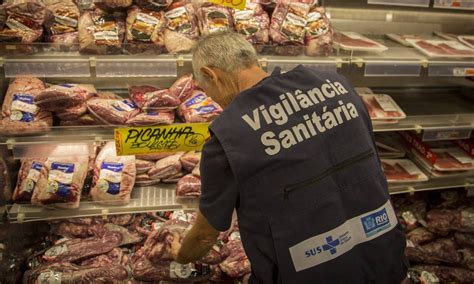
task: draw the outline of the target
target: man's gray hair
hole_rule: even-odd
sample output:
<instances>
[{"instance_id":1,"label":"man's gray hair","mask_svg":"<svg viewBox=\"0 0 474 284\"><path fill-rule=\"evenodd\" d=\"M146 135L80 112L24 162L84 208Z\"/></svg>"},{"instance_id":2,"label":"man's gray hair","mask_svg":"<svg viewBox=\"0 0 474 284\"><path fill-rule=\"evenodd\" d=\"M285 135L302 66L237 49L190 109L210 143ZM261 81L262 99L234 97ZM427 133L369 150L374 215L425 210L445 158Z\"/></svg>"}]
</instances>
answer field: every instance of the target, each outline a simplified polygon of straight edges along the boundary
<instances>
[{"instance_id":1,"label":"man's gray hair","mask_svg":"<svg viewBox=\"0 0 474 284\"><path fill-rule=\"evenodd\" d=\"M220 32L203 37L197 44L194 50L192 62L193 71L197 81L201 83L205 81L201 72L201 67L214 67L231 74L235 74L239 70L245 69L254 65L258 65L258 58L254 47L241 35L231 32Z\"/></svg>"}]
</instances>

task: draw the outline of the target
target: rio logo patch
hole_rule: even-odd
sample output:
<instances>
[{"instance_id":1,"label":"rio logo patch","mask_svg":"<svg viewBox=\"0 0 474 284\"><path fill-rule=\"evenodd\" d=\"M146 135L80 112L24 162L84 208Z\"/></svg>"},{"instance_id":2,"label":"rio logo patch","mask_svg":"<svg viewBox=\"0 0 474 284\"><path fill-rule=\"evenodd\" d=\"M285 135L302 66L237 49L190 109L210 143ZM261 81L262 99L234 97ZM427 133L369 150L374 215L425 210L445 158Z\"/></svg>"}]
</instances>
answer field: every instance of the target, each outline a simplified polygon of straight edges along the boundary
<instances>
[{"instance_id":1,"label":"rio logo patch","mask_svg":"<svg viewBox=\"0 0 474 284\"><path fill-rule=\"evenodd\" d=\"M380 232L389 228L390 228L391 224L387 212L385 208L382 209L367 216L361 218L361 220L364 230L366 237L370 237Z\"/></svg>"}]
</instances>

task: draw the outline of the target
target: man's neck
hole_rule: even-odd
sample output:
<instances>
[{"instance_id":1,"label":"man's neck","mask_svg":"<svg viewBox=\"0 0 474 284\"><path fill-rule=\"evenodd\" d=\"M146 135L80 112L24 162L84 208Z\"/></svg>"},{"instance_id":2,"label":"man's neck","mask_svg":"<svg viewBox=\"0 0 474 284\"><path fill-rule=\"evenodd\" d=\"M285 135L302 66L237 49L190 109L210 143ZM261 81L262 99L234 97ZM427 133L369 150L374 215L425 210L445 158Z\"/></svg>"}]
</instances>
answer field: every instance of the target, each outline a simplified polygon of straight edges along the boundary
<instances>
[{"instance_id":1,"label":"man's neck","mask_svg":"<svg viewBox=\"0 0 474 284\"><path fill-rule=\"evenodd\" d=\"M264 71L259 67L257 66L253 66L253 67L240 71L238 75L238 85L239 93L254 86L258 83L265 78L269 76L269 74Z\"/></svg>"}]
</instances>

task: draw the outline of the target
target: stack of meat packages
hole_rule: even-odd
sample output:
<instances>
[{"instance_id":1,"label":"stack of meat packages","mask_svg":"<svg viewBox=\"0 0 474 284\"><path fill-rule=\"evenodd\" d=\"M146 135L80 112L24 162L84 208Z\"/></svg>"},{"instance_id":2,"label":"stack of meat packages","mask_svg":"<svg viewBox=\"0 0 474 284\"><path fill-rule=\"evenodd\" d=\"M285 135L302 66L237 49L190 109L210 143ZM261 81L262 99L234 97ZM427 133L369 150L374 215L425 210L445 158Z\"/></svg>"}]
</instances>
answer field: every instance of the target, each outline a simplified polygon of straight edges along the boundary
<instances>
[{"instance_id":1,"label":"stack of meat packages","mask_svg":"<svg viewBox=\"0 0 474 284\"><path fill-rule=\"evenodd\" d=\"M407 158L405 150L399 136L394 133L375 134L377 151L380 158L383 170L387 179L388 183L410 183L426 181L429 179L424 172L415 164L411 160Z\"/></svg>"},{"instance_id":2,"label":"stack of meat packages","mask_svg":"<svg viewBox=\"0 0 474 284\"><path fill-rule=\"evenodd\" d=\"M232 283L250 273L250 264L244 252L236 224L227 232L221 234L218 240L209 253L197 262L181 265L173 261L171 251L173 245L181 243L195 219L194 213L174 212L162 212L131 215L120 215L106 217L79 218L51 222L51 234L46 238L44 249L29 254L28 269L24 275L24 283L130 283L130 281L150 282L157 283L161 281L178 281L185 282L206 281L224 283Z\"/></svg>"},{"instance_id":3,"label":"stack of meat packages","mask_svg":"<svg viewBox=\"0 0 474 284\"><path fill-rule=\"evenodd\" d=\"M407 245L405 253L411 265L409 275L413 283L474 283L474 200L466 195L466 190L450 190L402 196L392 196L392 202L400 222L406 231L407 235Z\"/></svg>"},{"instance_id":4,"label":"stack of meat packages","mask_svg":"<svg viewBox=\"0 0 474 284\"><path fill-rule=\"evenodd\" d=\"M111 92L98 92L92 84L75 84L69 83L46 86L44 82L36 78L17 78L10 84L5 96L2 109L2 119L0 123L0 134L5 135L22 135L46 132L54 125L67 126L102 125L127 126L143 126L166 125L173 124L177 113L182 121L190 123L211 121L222 112L222 108L203 92L198 89L191 75L185 75L177 80L170 88L164 89L149 85L139 86L130 86L129 91L129 98L123 98Z\"/></svg>"},{"instance_id":5,"label":"stack of meat packages","mask_svg":"<svg viewBox=\"0 0 474 284\"><path fill-rule=\"evenodd\" d=\"M261 52L264 45L276 45L274 51L279 54L292 55L302 53L303 46L307 46L307 56L328 56L332 51L333 30L323 7L316 6L314 1L303 0L293 1L279 1L276 5L270 1L247 1L244 10L236 10L202 1L192 1L188 2L167 0L109 0L105 1L77 0L30 0L24 1L10 0L0 7L3 12L0 18L0 41L31 43L42 40L54 43L53 48L68 50L78 49L82 52L92 54L109 54L124 53L129 54L146 53L159 54L165 52L173 54L189 52L201 36L223 31L235 31L243 36Z\"/></svg>"},{"instance_id":6,"label":"stack of meat packages","mask_svg":"<svg viewBox=\"0 0 474 284\"><path fill-rule=\"evenodd\" d=\"M384 94L376 94L369 88L356 88L357 93L361 98L366 106L373 124L374 125L391 124L395 124L399 122L399 120L405 119L406 115L403 111L393 99L393 98L388 95Z\"/></svg>"},{"instance_id":7,"label":"stack of meat packages","mask_svg":"<svg viewBox=\"0 0 474 284\"><path fill-rule=\"evenodd\" d=\"M452 141L423 141L421 136L413 132L399 132L400 135L407 146L413 154L414 158L431 176L440 178L444 177L463 176L473 175L474 171L474 158L468 148L463 147L462 143L456 143Z\"/></svg>"}]
</instances>

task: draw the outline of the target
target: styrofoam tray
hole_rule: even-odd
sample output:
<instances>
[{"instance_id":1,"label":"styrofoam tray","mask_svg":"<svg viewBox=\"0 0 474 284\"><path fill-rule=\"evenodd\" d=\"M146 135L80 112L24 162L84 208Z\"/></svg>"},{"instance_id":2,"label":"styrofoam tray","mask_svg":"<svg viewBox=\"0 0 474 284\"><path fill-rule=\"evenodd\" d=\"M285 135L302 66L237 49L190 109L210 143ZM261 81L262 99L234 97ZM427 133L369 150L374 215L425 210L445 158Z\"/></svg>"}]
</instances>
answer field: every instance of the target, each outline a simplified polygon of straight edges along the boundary
<instances>
[{"instance_id":1,"label":"styrofoam tray","mask_svg":"<svg viewBox=\"0 0 474 284\"><path fill-rule=\"evenodd\" d=\"M474 160L459 148L455 147L450 148L442 149L431 149L432 152L439 156L434 165L433 165L422 156L414 149L412 151L420 162L422 162L426 168L430 169L430 168L440 172L450 172L467 171L474 170ZM446 160L454 160L455 164L452 166L448 166ZM460 159L461 160L466 163L461 163Z\"/></svg>"},{"instance_id":2,"label":"styrofoam tray","mask_svg":"<svg viewBox=\"0 0 474 284\"><path fill-rule=\"evenodd\" d=\"M387 47L383 45L360 34L353 32L338 32L334 37L334 43L336 47L339 47L345 50L364 51L382 52L388 49ZM345 43L340 39L340 35L346 36L350 40L361 41L365 42L367 46L362 46L355 43L349 44L351 43L345 42Z\"/></svg>"},{"instance_id":3,"label":"styrofoam tray","mask_svg":"<svg viewBox=\"0 0 474 284\"><path fill-rule=\"evenodd\" d=\"M458 36L458 40L469 47L473 49L474 49L474 36L472 35L460 35L462 36Z\"/></svg>"},{"instance_id":4,"label":"styrofoam tray","mask_svg":"<svg viewBox=\"0 0 474 284\"><path fill-rule=\"evenodd\" d=\"M406 115L403 111L397 104L389 95L383 94L365 94L360 96L368 108L369 114L372 120L387 120L391 121L396 120L405 119Z\"/></svg>"},{"instance_id":5,"label":"styrofoam tray","mask_svg":"<svg viewBox=\"0 0 474 284\"><path fill-rule=\"evenodd\" d=\"M411 161L408 159L381 159L382 164L384 169L384 173L386 174L387 180L390 183L420 182L427 181L428 177Z\"/></svg>"},{"instance_id":6,"label":"styrofoam tray","mask_svg":"<svg viewBox=\"0 0 474 284\"><path fill-rule=\"evenodd\" d=\"M474 58L474 50L457 41L441 40L419 40L407 39L407 41L411 43L414 47L426 55L430 57L439 57L460 58ZM454 54L445 53L440 50L435 51L427 49L426 47L422 46L422 42L433 46L436 48L442 45L448 46L450 48L458 51L458 53Z\"/></svg>"}]
</instances>

